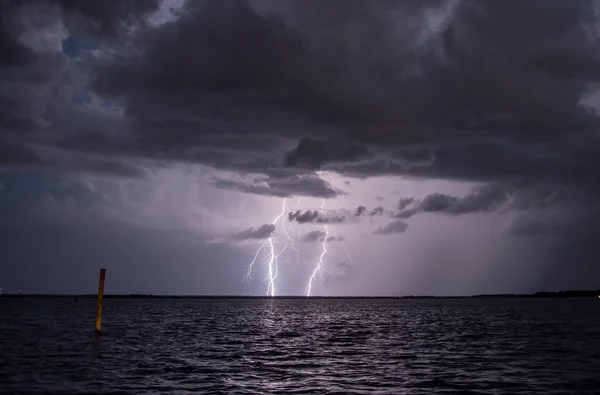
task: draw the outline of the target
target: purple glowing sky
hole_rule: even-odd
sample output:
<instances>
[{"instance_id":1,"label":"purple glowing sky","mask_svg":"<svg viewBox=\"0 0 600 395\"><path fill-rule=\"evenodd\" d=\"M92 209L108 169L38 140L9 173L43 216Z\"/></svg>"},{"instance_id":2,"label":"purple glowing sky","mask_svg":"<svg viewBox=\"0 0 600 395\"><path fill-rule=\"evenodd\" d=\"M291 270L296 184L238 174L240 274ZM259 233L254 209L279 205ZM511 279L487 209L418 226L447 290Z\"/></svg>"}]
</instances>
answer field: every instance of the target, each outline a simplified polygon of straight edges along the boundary
<instances>
[{"instance_id":1,"label":"purple glowing sky","mask_svg":"<svg viewBox=\"0 0 600 395\"><path fill-rule=\"evenodd\" d=\"M323 262L327 274L312 286L313 295L446 295L596 288L600 277L597 224L600 189L595 164L600 153L598 73L600 62L598 1L549 2L541 0L514 2L457 0L406 2L355 0L308 1L292 0L124 1L107 4L91 0L38 0L29 2L3 1L0 33L0 286L6 291L78 293L93 292L99 266L108 268L106 293L197 294L266 294L268 268L258 262L249 283L242 281L255 252L271 235L278 251L286 237L279 222L273 231L271 222L281 212L283 197L296 216L284 215L289 231L299 238L300 260L291 248L280 256L276 294L303 294L321 253L323 224L317 218L324 198L330 239Z\"/></svg>"}]
</instances>

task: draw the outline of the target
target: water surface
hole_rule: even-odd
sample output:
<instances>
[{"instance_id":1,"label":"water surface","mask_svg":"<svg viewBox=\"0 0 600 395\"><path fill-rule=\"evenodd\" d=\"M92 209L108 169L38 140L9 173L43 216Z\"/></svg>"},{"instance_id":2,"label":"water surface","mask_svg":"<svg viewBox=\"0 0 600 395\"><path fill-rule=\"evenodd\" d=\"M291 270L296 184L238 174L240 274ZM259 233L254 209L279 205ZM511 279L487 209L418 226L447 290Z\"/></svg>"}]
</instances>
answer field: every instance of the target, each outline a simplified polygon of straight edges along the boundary
<instances>
[{"instance_id":1,"label":"water surface","mask_svg":"<svg viewBox=\"0 0 600 395\"><path fill-rule=\"evenodd\" d=\"M220 393L233 394L298 393L402 394L460 393L513 394L525 393L568 394L600 393L600 301L595 299L434 299L428 300L316 299L105 299L103 337L94 336L95 299L80 299L77 307L67 298L0 298L0 394L73 393Z\"/></svg>"}]
</instances>

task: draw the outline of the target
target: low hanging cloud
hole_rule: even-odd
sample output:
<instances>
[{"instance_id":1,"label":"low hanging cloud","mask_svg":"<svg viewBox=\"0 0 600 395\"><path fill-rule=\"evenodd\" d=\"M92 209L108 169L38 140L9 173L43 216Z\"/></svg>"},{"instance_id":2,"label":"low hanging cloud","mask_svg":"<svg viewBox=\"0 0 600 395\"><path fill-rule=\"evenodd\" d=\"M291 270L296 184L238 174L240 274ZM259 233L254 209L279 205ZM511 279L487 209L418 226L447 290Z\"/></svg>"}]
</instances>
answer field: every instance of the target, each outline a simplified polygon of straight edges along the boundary
<instances>
[{"instance_id":1,"label":"low hanging cloud","mask_svg":"<svg viewBox=\"0 0 600 395\"><path fill-rule=\"evenodd\" d=\"M231 236L231 240L236 241L261 240L266 239L273 235L276 228L275 224L265 224L257 228L250 228L234 234Z\"/></svg>"},{"instance_id":2,"label":"low hanging cloud","mask_svg":"<svg viewBox=\"0 0 600 395\"><path fill-rule=\"evenodd\" d=\"M473 189L469 194L464 197L460 197L439 193L435 193L427 196L421 200L417 200L413 198L403 198L398 205L400 211L393 214L392 217L406 219L411 217L419 213L440 213L452 215L457 215L495 211L499 209L509 202L510 197L507 191L497 186L481 186Z\"/></svg>"},{"instance_id":3,"label":"low hanging cloud","mask_svg":"<svg viewBox=\"0 0 600 395\"><path fill-rule=\"evenodd\" d=\"M317 242L321 242L325 241L326 232L319 230L314 230L309 232L300 238L300 242L307 243ZM343 237L335 236L328 236L326 242L337 242L345 240Z\"/></svg>"},{"instance_id":4,"label":"low hanging cloud","mask_svg":"<svg viewBox=\"0 0 600 395\"><path fill-rule=\"evenodd\" d=\"M369 216L375 216L382 215L384 212L384 208L380 206L375 208L370 212Z\"/></svg>"},{"instance_id":5,"label":"low hanging cloud","mask_svg":"<svg viewBox=\"0 0 600 395\"><path fill-rule=\"evenodd\" d=\"M308 210L304 211L298 210L294 212L290 212L287 219L291 222L297 222L301 224L311 223L330 224L338 224L350 222L353 215L348 210L342 209L337 210L327 210L323 212L320 212L316 210Z\"/></svg>"},{"instance_id":6,"label":"low hanging cloud","mask_svg":"<svg viewBox=\"0 0 600 395\"><path fill-rule=\"evenodd\" d=\"M388 235L398 233L404 233L407 229L409 225L405 222L401 220L396 220L383 227L381 227L372 232L376 235Z\"/></svg>"},{"instance_id":7,"label":"low hanging cloud","mask_svg":"<svg viewBox=\"0 0 600 395\"><path fill-rule=\"evenodd\" d=\"M245 181L214 177L212 185L220 189L236 190L241 192L259 195L280 197L303 196L309 196L323 198L334 198L344 193L341 190L334 188L330 183L323 179L313 175L293 175L285 177L257 177L251 180Z\"/></svg>"},{"instance_id":8,"label":"low hanging cloud","mask_svg":"<svg viewBox=\"0 0 600 395\"><path fill-rule=\"evenodd\" d=\"M412 204L416 201L416 199L411 197L402 197L398 203L398 208L399 210L403 210L407 207Z\"/></svg>"},{"instance_id":9,"label":"low hanging cloud","mask_svg":"<svg viewBox=\"0 0 600 395\"><path fill-rule=\"evenodd\" d=\"M354 216L357 217L368 215L370 217L383 215L385 213L385 209L383 207L379 206L374 208L370 210L368 214L367 213L368 209L364 206L358 206L354 213Z\"/></svg>"},{"instance_id":10,"label":"low hanging cloud","mask_svg":"<svg viewBox=\"0 0 600 395\"><path fill-rule=\"evenodd\" d=\"M366 212L367 208L364 206L359 206L355 211L354 217L355 216L361 216Z\"/></svg>"},{"instance_id":11,"label":"low hanging cloud","mask_svg":"<svg viewBox=\"0 0 600 395\"><path fill-rule=\"evenodd\" d=\"M366 148L343 140L337 141L332 141L318 140L308 137L301 139L297 146L286 155L285 161L285 165L293 167L304 167L312 169L317 169L328 163L341 162L339 163L352 162L370 156Z\"/></svg>"}]
</instances>

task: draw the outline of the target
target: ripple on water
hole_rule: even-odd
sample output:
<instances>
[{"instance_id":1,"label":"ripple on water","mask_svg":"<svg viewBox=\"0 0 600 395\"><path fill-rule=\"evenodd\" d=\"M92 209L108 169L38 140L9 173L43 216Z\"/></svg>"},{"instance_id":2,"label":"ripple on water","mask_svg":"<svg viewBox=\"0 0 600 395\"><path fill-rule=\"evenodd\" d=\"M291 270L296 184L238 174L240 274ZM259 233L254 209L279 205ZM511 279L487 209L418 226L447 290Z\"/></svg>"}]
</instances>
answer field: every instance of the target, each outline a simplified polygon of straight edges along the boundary
<instances>
[{"instance_id":1,"label":"ripple on water","mask_svg":"<svg viewBox=\"0 0 600 395\"><path fill-rule=\"evenodd\" d=\"M600 383L597 368L600 364L600 306L595 300L355 300L331 299L307 300L128 300L106 299L104 335L96 338L89 329L94 317L95 300L83 298L75 310L68 299L4 299L0 301L0 393L199 393L258 394L273 393L408 394L445 392L452 393L600 393Z\"/></svg>"}]
</instances>

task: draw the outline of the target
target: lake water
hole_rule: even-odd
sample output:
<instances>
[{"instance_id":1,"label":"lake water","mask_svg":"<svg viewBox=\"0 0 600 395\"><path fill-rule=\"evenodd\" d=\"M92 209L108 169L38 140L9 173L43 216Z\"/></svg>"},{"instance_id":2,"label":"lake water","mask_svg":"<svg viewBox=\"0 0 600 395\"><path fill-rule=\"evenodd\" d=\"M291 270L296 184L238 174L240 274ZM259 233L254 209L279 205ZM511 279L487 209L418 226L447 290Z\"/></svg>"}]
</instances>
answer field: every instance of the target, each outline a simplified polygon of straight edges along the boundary
<instances>
[{"instance_id":1,"label":"lake water","mask_svg":"<svg viewBox=\"0 0 600 395\"><path fill-rule=\"evenodd\" d=\"M438 299L425 300L271 299L105 299L104 335L96 337L93 330L96 299L81 299L75 309L72 299L0 298L0 394L73 393L222 393L226 394L313 393L367 394L502 393L556 393L573 394L600 393L600 299Z\"/></svg>"}]
</instances>

